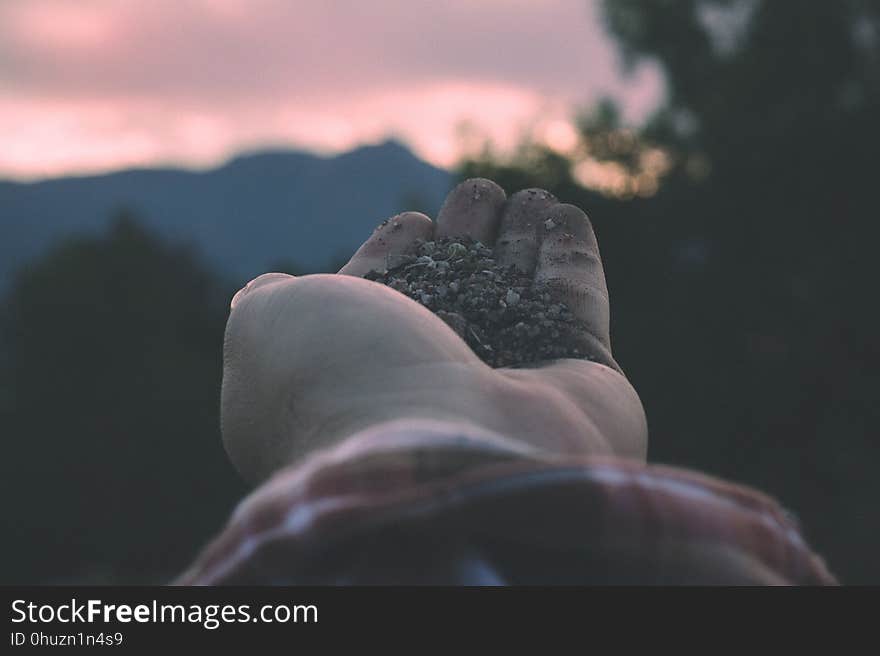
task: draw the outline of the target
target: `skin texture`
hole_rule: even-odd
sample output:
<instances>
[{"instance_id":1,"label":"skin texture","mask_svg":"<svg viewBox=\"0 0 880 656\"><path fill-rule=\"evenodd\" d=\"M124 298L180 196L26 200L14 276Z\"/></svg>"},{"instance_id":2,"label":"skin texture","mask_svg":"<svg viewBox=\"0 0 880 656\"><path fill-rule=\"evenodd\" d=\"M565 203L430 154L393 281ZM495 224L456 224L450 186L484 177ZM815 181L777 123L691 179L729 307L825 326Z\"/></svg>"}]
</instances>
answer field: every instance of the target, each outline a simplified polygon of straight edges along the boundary
<instances>
[{"instance_id":1,"label":"skin texture","mask_svg":"<svg viewBox=\"0 0 880 656\"><path fill-rule=\"evenodd\" d=\"M640 399L611 355L608 295L596 238L587 216L576 206L561 204L545 190L523 190L509 197L491 180L472 179L459 184L448 196L435 221L415 211L401 214L380 225L338 274L295 277L271 272L255 279L234 296L225 339L221 415L223 442L234 464L248 481L258 482L312 452L330 447L357 433L388 422L441 422L454 432L493 433L515 441L550 458L571 455L612 455L644 461L647 447L647 425ZM415 251L416 240L469 235L494 248L500 264L512 264L550 286L555 296L567 304L584 325L581 339L598 361L563 359L523 369L491 369L441 320L425 308L392 289L361 278L368 271L393 265L395 256Z\"/></svg>"}]
</instances>

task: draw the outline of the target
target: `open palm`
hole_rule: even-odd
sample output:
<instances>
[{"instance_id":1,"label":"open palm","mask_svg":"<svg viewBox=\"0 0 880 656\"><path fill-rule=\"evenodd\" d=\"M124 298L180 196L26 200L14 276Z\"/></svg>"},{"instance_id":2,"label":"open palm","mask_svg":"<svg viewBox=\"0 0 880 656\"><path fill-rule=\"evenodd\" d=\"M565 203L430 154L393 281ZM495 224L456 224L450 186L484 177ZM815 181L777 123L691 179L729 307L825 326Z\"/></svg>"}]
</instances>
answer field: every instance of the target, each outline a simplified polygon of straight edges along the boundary
<instances>
[{"instance_id":1,"label":"open palm","mask_svg":"<svg viewBox=\"0 0 880 656\"><path fill-rule=\"evenodd\" d=\"M337 275L291 276L265 273L235 295L226 334L222 410L224 443L234 462L246 477L257 481L314 450L328 447L359 431L385 422L427 419L491 432L550 455L613 455L644 460L647 444L647 428L640 400L612 356L609 332L609 303L604 274L596 240L588 218L577 206L559 203L546 191L529 188L507 198L502 188L483 178L461 182L448 196L435 222L418 212L405 212L381 224ZM422 306L390 288L361 278L370 270L385 270L395 256L415 252L420 241L467 236L493 248L499 265L513 265L550 289L558 302L565 302L578 321L581 349L593 359L560 359L525 368L489 368L446 323Z\"/></svg>"}]
</instances>

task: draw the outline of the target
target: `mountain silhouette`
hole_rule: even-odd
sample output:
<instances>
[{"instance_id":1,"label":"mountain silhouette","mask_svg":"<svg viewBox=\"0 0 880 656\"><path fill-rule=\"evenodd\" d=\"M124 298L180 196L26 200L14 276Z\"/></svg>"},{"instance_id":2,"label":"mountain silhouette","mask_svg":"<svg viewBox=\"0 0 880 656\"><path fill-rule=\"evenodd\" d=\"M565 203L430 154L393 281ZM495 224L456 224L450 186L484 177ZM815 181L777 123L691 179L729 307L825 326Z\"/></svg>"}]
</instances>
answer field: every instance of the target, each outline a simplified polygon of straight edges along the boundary
<instances>
[{"instance_id":1,"label":"mountain silhouette","mask_svg":"<svg viewBox=\"0 0 880 656\"><path fill-rule=\"evenodd\" d=\"M166 168L125 170L102 175L60 178L28 183L0 181L0 286L5 287L15 271L65 237L101 233L115 213L131 211L142 223L168 240L194 245L212 269L240 284L284 261L306 271L320 270L352 253L380 221L403 210L415 209L435 215L453 180L450 173L422 161L400 143L392 140L376 145L363 146L330 158L299 151L266 151L238 156L220 167L205 171Z\"/></svg>"}]
</instances>

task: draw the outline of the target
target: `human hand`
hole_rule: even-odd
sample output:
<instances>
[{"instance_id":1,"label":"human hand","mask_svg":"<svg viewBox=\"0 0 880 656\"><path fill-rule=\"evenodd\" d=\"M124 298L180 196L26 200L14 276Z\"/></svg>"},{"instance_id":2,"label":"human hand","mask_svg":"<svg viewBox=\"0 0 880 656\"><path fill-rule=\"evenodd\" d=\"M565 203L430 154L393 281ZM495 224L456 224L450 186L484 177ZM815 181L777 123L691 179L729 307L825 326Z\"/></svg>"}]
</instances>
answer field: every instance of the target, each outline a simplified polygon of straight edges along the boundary
<instances>
[{"instance_id":1,"label":"human hand","mask_svg":"<svg viewBox=\"0 0 880 656\"><path fill-rule=\"evenodd\" d=\"M224 443L233 461L246 477L257 481L314 450L328 447L359 431L389 421L428 419L500 434L549 455L613 455L644 460L647 444L647 429L641 401L612 357L609 333L609 302L599 251L590 222L579 208L558 202L544 190L523 190L508 198L491 180L475 179L462 182L448 196L435 224L426 215L406 211L381 225L337 275L291 276L265 273L236 294L227 327L221 412ZM529 368L489 368L442 320L418 303L387 287L361 278L371 270L383 270L395 256L414 252L419 243L445 237L471 237L492 248L500 265L513 265L550 289L556 301L566 304L578 321L581 349L593 358L548 361Z\"/></svg>"}]
</instances>

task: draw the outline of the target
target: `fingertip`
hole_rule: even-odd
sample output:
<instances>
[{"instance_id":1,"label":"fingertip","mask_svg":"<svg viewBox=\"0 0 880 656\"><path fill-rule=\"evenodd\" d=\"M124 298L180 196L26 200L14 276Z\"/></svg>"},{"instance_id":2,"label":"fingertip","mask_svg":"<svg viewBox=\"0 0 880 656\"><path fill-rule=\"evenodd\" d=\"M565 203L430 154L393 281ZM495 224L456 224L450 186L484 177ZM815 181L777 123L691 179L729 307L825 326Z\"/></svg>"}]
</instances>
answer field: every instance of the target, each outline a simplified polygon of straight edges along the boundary
<instances>
[{"instance_id":1,"label":"fingertip","mask_svg":"<svg viewBox=\"0 0 880 656\"><path fill-rule=\"evenodd\" d=\"M597 243L592 224L587 214L580 208L574 205L566 203L554 205L541 227L545 235L559 237L568 235L586 245L597 248Z\"/></svg>"},{"instance_id":2,"label":"fingertip","mask_svg":"<svg viewBox=\"0 0 880 656\"><path fill-rule=\"evenodd\" d=\"M437 237L470 237L487 245L494 243L506 197L505 191L493 181L485 178L470 178L456 185L448 194L438 214L437 223Z\"/></svg>"},{"instance_id":3,"label":"fingertip","mask_svg":"<svg viewBox=\"0 0 880 656\"><path fill-rule=\"evenodd\" d=\"M360 277L373 270L385 271L388 255L407 254L416 251L418 240L428 241L432 238L434 231L434 224L428 216L419 212L407 211L385 220L374 230L372 234L338 273Z\"/></svg>"}]
</instances>

